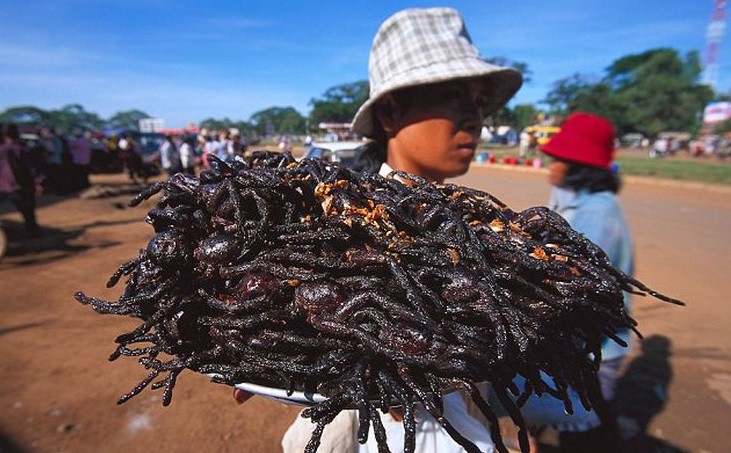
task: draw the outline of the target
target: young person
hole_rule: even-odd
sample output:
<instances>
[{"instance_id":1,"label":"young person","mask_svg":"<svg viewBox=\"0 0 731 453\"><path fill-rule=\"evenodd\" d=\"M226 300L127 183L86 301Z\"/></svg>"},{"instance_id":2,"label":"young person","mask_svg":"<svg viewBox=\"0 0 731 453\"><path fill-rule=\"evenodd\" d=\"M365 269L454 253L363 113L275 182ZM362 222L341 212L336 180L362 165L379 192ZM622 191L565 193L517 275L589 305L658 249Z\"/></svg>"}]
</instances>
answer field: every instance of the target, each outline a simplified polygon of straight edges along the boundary
<instances>
[{"instance_id":1,"label":"young person","mask_svg":"<svg viewBox=\"0 0 731 453\"><path fill-rule=\"evenodd\" d=\"M633 273L633 248L631 234L616 195L620 186L618 176L611 171L615 134L611 122L602 117L578 111L567 118L558 134L541 147L541 151L553 159L549 167L549 183L553 186L548 206L565 218L572 228L582 233L606 253L612 265L629 275ZM563 403L549 396L532 396L521 409L522 414L537 435L537 441L542 450L548 447L558 447L562 451L614 452L619 450L617 427L608 406L598 411L584 411L576 392L569 391L573 401L574 415L565 414ZM612 401L619 370L630 349L606 338L602 346L602 360L598 375L602 395L607 403ZM629 345L631 338L629 329L624 329L616 335ZM630 310L630 294L625 292L625 310Z\"/></svg>"},{"instance_id":2,"label":"young person","mask_svg":"<svg viewBox=\"0 0 731 453\"><path fill-rule=\"evenodd\" d=\"M357 112L353 121L353 132L371 139L356 165L356 170L388 174L394 170L406 171L436 184L465 173L474 157L484 118L504 105L518 90L522 82L521 74L512 69L495 66L484 61L471 41L461 16L456 10L448 8L408 9L395 14L382 24L374 39L369 60L370 96ZM490 433L478 420L470 416L460 395L455 393L444 397L445 416L456 429L483 451L493 451ZM463 450L428 413L419 410L416 443L418 452L458 452ZM344 451L356 449L357 413L345 410L325 431L319 451ZM284 451L301 451L309 439L314 425L307 420L298 419L286 433L282 443ZM398 451L403 448L403 426L397 411L382 416L391 450ZM376 452L378 448L372 431L365 445L358 446L360 452ZM238 401L246 398L240 391L236 394Z\"/></svg>"},{"instance_id":3,"label":"young person","mask_svg":"<svg viewBox=\"0 0 731 453\"><path fill-rule=\"evenodd\" d=\"M586 236L606 253L612 265L629 275L634 273L634 258L632 236L617 197L620 186L619 178L611 169L614 152L615 132L610 121L602 117L578 111L568 117L559 133L540 150L554 159L549 168L549 181L553 187L549 206L563 216L573 228ZM603 397L608 400L613 399L617 370L630 348L620 346L607 338L602 345L602 365L599 374ZM624 329L617 335L628 344L632 341L629 329ZM631 307L630 293L625 293L625 308L628 312Z\"/></svg>"}]
</instances>

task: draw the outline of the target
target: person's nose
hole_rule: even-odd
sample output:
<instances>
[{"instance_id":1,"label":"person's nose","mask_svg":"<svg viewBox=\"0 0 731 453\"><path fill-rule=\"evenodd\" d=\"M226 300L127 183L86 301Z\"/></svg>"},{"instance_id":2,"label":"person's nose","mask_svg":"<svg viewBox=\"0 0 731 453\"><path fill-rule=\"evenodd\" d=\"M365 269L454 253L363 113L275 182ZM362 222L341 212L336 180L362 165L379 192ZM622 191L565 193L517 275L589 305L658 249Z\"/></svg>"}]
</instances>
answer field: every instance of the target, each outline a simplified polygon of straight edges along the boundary
<instances>
[{"instance_id":1,"label":"person's nose","mask_svg":"<svg viewBox=\"0 0 731 453\"><path fill-rule=\"evenodd\" d=\"M484 109L474 102L470 102L469 105L465 105L462 112L461 128L464 130L474 134L479 132L484 118Z\"/></svg>"}]
</instances>

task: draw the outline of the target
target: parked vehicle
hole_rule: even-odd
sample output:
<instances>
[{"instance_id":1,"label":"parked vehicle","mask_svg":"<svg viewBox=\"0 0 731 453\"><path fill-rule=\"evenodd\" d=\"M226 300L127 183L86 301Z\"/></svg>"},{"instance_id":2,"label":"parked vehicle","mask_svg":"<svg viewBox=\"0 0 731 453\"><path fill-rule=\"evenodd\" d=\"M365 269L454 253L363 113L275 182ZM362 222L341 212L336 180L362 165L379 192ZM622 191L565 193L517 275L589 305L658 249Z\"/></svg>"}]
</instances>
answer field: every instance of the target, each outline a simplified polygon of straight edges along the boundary
<instances>
[{"instance_id":1,"label":"parked vehicle","mask_svg":"<svg viewBox=\"0 0 731 453\"><path fill-rule=\"evenodd\" d=\"M358 150L365 144L361 141L344 141L340 142L314 142L305 155L304 158L318 158L333 162L337 162L344 166L349 167L353 165L358 154Z\"/></svg>"},{"instance_id":2,"label":"parked vehicle","mask_svg":"<svg viewBox=\"0 0 731 453\"><path fill-rule=\"evenodd\" d=\"M640 133L628 133L621 136L620 143L624 146L635 148L639 148L642 144L645 139L644 135Z\"/></svg>"},{"instance_id":3,"label":"parked vehicle","mask_svg":"<svg viewBox=\"0 0 731 453\"><path fill-rule=\"evenodd\" d=\"M560 127L552 126L544 126L541 125L537 126L531 126L525 129L530 133L532 133L535 138L537 146L541 146L545 144L556 134L560 131Z\"/></svg>"}]
</instances>

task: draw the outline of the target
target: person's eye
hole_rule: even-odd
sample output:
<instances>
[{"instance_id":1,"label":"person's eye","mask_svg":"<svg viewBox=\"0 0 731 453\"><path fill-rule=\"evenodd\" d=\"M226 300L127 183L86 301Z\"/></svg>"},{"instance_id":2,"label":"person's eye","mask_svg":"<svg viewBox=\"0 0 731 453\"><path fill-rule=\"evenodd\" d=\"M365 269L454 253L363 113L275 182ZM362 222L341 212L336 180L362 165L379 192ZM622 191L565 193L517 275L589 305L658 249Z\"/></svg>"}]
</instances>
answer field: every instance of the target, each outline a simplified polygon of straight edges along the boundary
<instances>
[{"instance_id":1,"label":"person's eye","mask_svg":"<svg viewBox=\"0 0 731 453\"><path fill-rule=\"evenodd\" d=\"M449 88L445 89L439 93L438 97L444 100L448 100L455 101L459 100L462 96L462 91L457 88Z\"/></svg>"},{"instance_id":2,"label":"person's eye","mask_svg":"<svg viewBox=\"0 0 731 453\"><path fill-rule=\"evenodd\" d=\"M483 93L481 93L476 97L475 102L477 106L483 109L487 109L488 108L490 103L487 94Z\"/></svg>"}]
</instances>

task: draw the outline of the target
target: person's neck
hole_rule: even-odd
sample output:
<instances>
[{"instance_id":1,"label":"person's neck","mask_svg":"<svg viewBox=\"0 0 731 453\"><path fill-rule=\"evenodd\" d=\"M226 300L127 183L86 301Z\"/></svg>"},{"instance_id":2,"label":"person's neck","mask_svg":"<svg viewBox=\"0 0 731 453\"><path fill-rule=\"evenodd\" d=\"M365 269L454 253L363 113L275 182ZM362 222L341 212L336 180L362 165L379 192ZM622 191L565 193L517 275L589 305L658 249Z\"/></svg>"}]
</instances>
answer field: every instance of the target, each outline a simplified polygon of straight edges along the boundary
<instances>
[{"instance_id":1,"label":"person's neck","mask_svg":"<svg viewBox=\"0 0 731 453\"><path fill-rule=\"evenodd\" d=\"M445 178L440 178L429 174L419 167L414 166L412 163L402 158L400 153L396 152L389 143L389 148L386 159L386 164L395 171L403 171L423 178L432 183L439 184L443 184Z\"/></svg>"}]
</instances>

